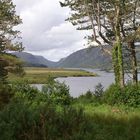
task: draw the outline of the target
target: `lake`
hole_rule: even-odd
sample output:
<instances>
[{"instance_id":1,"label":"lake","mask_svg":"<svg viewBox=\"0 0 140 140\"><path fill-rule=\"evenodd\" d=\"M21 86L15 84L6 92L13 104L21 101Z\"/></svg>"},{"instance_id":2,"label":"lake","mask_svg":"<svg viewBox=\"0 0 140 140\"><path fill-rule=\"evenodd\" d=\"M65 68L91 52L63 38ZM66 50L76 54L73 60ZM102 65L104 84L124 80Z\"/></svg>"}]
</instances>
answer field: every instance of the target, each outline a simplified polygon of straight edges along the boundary
<instances>
[{"instance_id":1,"label":"lake","mask_svg":"<svg viewBox=\"0 0 140 140\"><path fill-rule=\"evenodd\" d=\"M114 83L114 74L112 73L107 72L98 70L96 69L82 69L90 72L92 72L96 73L100 76L94 77L70 77L60 78L56 78L57 81L61 82L65 82L65 84L69 86L70 91L70 95L74 97L78 97L78 96L83 94L87 92L88 90L93 91L95 90L95 86L99 84L97 83L101 83L103 86L105 90L110 84ZM42 84L34 84L34 86L38 88L40 90L41 90ZM126 81L129 80L128 76L124 76L126 77ZM140 74L139 77L140 79Z\"/></svg>"},{"instance_id":2,"label":"lake","mask_svg":"<svg viewBox=\"0 0 140 140\"><path fill-rule=\"evenodd\" d=\"M96 73L100 76L94 77L75 77L59 78L55 79L58 80L60 82L65 82L65 84L69 86L70 90L70 94L74 97L78 97L78 96L87 92L88 90L93 91L95 90L95 86L99 84L97 83L101 83L103 86L105 90L110 84L112 84L114 81L114 74L112 73L108 73L104 71L101 71L93 69L83 69L85 70Z\"/></svg>"},{"instance_id":3,"label":"lake","mask_svg":"<svg viewBox=\"0 0 140 140\"><path fill-rule=\"evenodd\" d=\"M98 83L101 83L102 84L104 88L106 88L111 84L114 82L114 77L113 73L108 73L104 71L101 71L93 69L82 69L85 70L96 73L100 76L94 77L70 77L60 78L56 78L57 81L61 82L65 82L65 84L69 86L71 96L75 97L79 97L78 96L85 93L89 90L94 91L95 87ZM42 84L33 84L33 86L37 87L40 91L42 87Z\"/></svg>"}]
</instances>

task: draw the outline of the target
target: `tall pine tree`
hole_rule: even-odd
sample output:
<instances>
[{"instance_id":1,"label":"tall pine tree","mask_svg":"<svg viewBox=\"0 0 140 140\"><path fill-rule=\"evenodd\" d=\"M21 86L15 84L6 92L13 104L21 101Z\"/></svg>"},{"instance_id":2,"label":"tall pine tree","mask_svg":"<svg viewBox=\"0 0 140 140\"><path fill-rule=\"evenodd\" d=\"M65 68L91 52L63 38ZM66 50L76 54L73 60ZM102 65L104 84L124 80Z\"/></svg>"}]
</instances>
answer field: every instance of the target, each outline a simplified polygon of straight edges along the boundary
<instances>
[{"instance_id":1,"label":"tall pine tree","mask_svg":"<svg viewBox=\"0 0 140 140\"><path fill-rule=\"evenodd\" d=\"M97 42L100 47L105 51L112 55L112 59L115 76L115 78L116 84L120 85L122 88L124 85L124 73L123 48L125 44L129 48L129 50L131 54L131 61L132 66L131 67L133 71L133 80L135 84L137 81L137 69L135 49L134 43L139 36L138 35L139 23L138 25L139 19L139 8L140 2L137 0L103 0L105 1L99 0L65 0L63 4L60 1L61 6L67 6L72 10L72 14L71 15L68 19L74 25L78 26L78 28L76 29L83 30L92 30L92 35L87 37L92 43L93 41ZM107 48L107 49L101 45L106 44L112 46L111 50ZM133 37L132 41L130 41L129 36Z\"/></svg>"},{"instance_id":2,"label":"tall pine tree","mask_svg":"<svg viewBox=\"0 0 140 140\"><path fill-rule=\"evenodd\" d=\"M19 37L19 33L21 33L13 28L18 25L22 22L19 16L16 15L15 6L12 1L13 0L0 0L0 82L5 82L6 78L7 78L8 72L14 72L18 70L19 68L21 69L17 72L23 72L20 61L14 56L8 53L11 51L19 51L23 50L22 45L19 41L18 43Z\"/></svg>"}]
</instances>

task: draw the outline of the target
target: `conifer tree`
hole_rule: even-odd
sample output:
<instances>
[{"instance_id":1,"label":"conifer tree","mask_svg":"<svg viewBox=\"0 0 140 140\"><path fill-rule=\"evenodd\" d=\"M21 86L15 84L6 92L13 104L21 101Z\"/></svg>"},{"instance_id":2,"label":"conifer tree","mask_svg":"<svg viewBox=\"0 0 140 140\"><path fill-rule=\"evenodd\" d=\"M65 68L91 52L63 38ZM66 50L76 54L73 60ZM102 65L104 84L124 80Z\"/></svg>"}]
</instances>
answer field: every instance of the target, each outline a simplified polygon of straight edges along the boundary
<instances>
[{"instance_id":1,"label":"conifer tree","mask_svg":"<svg viewBox=\"0 0 140 140\"><path fill-rule=\"evenodd\" d=\"M20 61L14 56L10 54L9 53L9 52L14 51L19 51L23 50L22 44L18 41L20 37L19 36L20 31L15 30L14 26L15 27L21 23L23 23L22 22L19 16L16 15L15 6L12 1L13 0L0 0L0 80L1 82L6 80L9 71L10 72L17 72L17 69L20 67L20 69L18 72L23 72Z\"/></svg>"},{"instance_id":2,"label":"conifer tree","mask_svg":"<svg viewBox=\"0 0 140 140\"><path fill-rule=\"evenodd\" d=\"M65 2L64 3L60 2L61 6L67 6L72 10L72 14L71 15L68 19L74 25L78 26L77 30L92 30L92 35L87 38L92 42L94 41L98 43L98 44L104 51L109 53L112 57L113 66L115 75L115 82L122 87L124 86L124 72L123 49L124 43L128 48L130 47L131 56L133 75L133 80L135 84L137 81L137 72L136 68L137 66L136 61L136 57L134 44L136 40L137 37L138 39L138 30L139 26L138 22L140 9L139 7L140 3L138 0L103 0L105 1L97 0L65 0ZM108 48L106 49L101 45L106 44L112 46L112 49ZM130 36L134 39L132 40L130 45L130 41L129 36Z\"/></svg>"}]
</instances>

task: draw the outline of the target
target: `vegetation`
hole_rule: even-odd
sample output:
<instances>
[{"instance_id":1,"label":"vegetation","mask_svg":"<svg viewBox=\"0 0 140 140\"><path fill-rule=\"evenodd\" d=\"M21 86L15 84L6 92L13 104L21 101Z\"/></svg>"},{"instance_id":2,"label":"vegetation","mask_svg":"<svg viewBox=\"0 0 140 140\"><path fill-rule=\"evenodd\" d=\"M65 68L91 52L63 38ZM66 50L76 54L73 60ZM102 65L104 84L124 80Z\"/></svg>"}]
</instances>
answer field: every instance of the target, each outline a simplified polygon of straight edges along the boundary
<instances>
[{"instance_id":1,"label":"vegetation","mask_svg":"<svg viewBox=\"0 0 140 140\"><path fill-rule=\"evenodd\" d=\"M48 98L54 102L54 103L64 105L69 105L71 102L71 98L69 92L69 87L64 84L65 83L60 83L56 81L56 82L53 80L52 80L47 83L49 84L47 84L42 87L42 91L43 93L48 95Z\"/></svg>"},{"instance_id":2,"label":"vegetation","mask_svg":"<svg viewBox=\"0 0 140 140\"><path fill-rule=\"evenodd\" d=\"M16 38L18 32L13 30L13 27L17 25L21 22L20 18L16 15L15 8L11 0L1 0L0 3L0 140L95 140L140 140L140 85L137 81L137 73L134 43L139 36L139 26L137 18L138 18L139 8L136 6L140 4L138 0L129 1L111 0L99 1L84 0L80 1L70 0L65 0L66 3L61 3L62 6L68 6L73 10L77 12L72 14L72 18L76 18L77 22L74 24L87 23L90 21L89 27L82 26L82 29L93 29L93 36L89 37L100 44L95 29L95 22L98 25L99 35L108 45L110 41L113 45L112 54L116 83L115 85L111 85L105 92L101 84L97 85L94 92L89 91L85 94L77 98L72 98L69 93L69 88L63 83L55 82L54 78L62 76L94 76L96 75L83 71L76 70L50 69L43 69L36 68L30 69L26 68L26 75L24 79L29 80L30 83L35 82L46 82L48 76L47 84L43 87L42 91L38 91L37 89L32 87L26 82L19 82L21 78L17 79L17 77L14 79L13 75L8 75L10 71L15 71L17 75L19 71L23 73L21 63L14 56L7 54L7 51L18 50L22 49L19 44L15 44L12 38ZM133 83L124 86L124 72L123 51L122 49L123 43L129 44L132 61L133 71ZM128 29L126 25L127 22L131 22ZM105 37L102 31L103 27L105 31ZM8 76L11 83L7 83Z\"/></svg>"},{"instance_id":3,"label":"vegetation","mask_svg":"<svg viewBox=\"0 0 140 140\"><path fill-rule=\"evenodd\" d=\"M76 70L70 69L58 69L42 68L35 68L31 67L33 68L28 67L30 68L25 68L25 73L27 73L23 76L25 77L18 77L14 75L10 74L9 79L11 82L24 80L27 81L29 82L27 83L33 84L37 83L39 84L43 84L47 83L47 82L49 78L50 77L54 78L52 79L59 77L72 77L76 76L74 77L85 76L96 76L96 74L84 71L85 70L78 70L74 69Z\"/></svg>"},{"instance_id":4,"label":"vegetation","mask_svg":"<svg viewBox=\"0 0 140 140\"><path fill-rule=\"evenodd\" d=\"M7 102L0 111L0 130L1 140L31 140L29 139L36 140L71 140L75 139L84 140L94 140L92 139L101 140L132 140L139 140L140 136L140 115L139 106L136 108L131 107L130 108L131 104L127 103L119 105L118 104L110 105L104 100L104 96L108 95L108 90L103 93L102 87L99 83L95 90L96 94L89 91L88 93L77 98L70 98L67 86L63 86L65 84L51 83L55 81L50 81L49 85L45 86L42 92L41 92L25 83L17 83L10 86L15 95L11 97L10 102ZM133 96L131 93L131 88L128 90L129 87L125 87L128 92L130 100ZM54 86L48 86L52 84ZM108 88L111 90L112 87Z\"/></svg>"},{"instance_id":5,"label":"vegetation","mask_svg":"<svg viewBox=\"0 0 140 140\"><path fill-rule=\"evenodd\" d=\"M4 82L5 84L8 74L8 72L13 72L21 74L23 74L22 64L16 57L11 55L12 54L8 54L9 51L20 51L24 48L22 48L22 44L19 42L17 42L17 40L19 37L19 31L18 31L13 28L21 23L21 21L20 17L16 15L15 6L12 1L13 0L1 0L0 3L0 74L0 82Z\"/></svg>"},{"instance_id":6,"label":"vegetation","mask_svg":"<svg viewBox=\"0 0 140 140\"><path fill-rule=\"evenodd\" d=\"M136 107L140 107L140 85L136 86L138 85L135 85L129 84L123 88L118 87L120 86L112 85L108 88L110 89L107 89L105 93L105 97L104 98L107 103L110 104L114 105L115 104L123 104L129 106Z\"/></svg>"}]
</instances>

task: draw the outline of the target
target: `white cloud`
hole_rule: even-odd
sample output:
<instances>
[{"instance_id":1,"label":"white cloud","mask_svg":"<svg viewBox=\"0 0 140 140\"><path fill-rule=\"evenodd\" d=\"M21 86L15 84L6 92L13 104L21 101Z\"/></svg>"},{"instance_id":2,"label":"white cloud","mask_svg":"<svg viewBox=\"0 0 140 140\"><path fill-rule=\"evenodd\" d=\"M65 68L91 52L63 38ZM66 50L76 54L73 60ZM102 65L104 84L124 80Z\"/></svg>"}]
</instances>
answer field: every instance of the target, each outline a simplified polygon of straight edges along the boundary
<instances>
[{"instance_id":1,"label":"white cloud","mask_svg":"<svg viewBox=\"0 0 140 140\"><path fill-rule=\"evenodd\" d=\"M84 41L79 41L81 42L77 42L70 46L62 48L63 49L52 49L54 48L40 51L28 51L31 53L37 55L41 55L48 59L48 60L57 61L61 59L61 58L65 58L66 57L72 53L76 51L84 48L84 45L82 45L86 42Z\"/></svg>"},{"instance_id":2,"label":"white cloud","mask_svg":"<svg viewBox=\"0 0 140 140\"><path fill-rule=\"evenodd\" d=\"M32 52L36 54L40 54L46 57L51 60L59 60L59 59L68 55L73 52L82 48L83 48L83 41L84 33L76 30L70 23L65 22L65 20L68 16L69 10L66 8L61 8L59 4L59 0L48 0L13 0L13 1L17 6L17 10L21 17L23 21L23 24L18 27L21 31L22 33L23 43L26 49L24 50Z\"/></svg>"}]
</instances>

